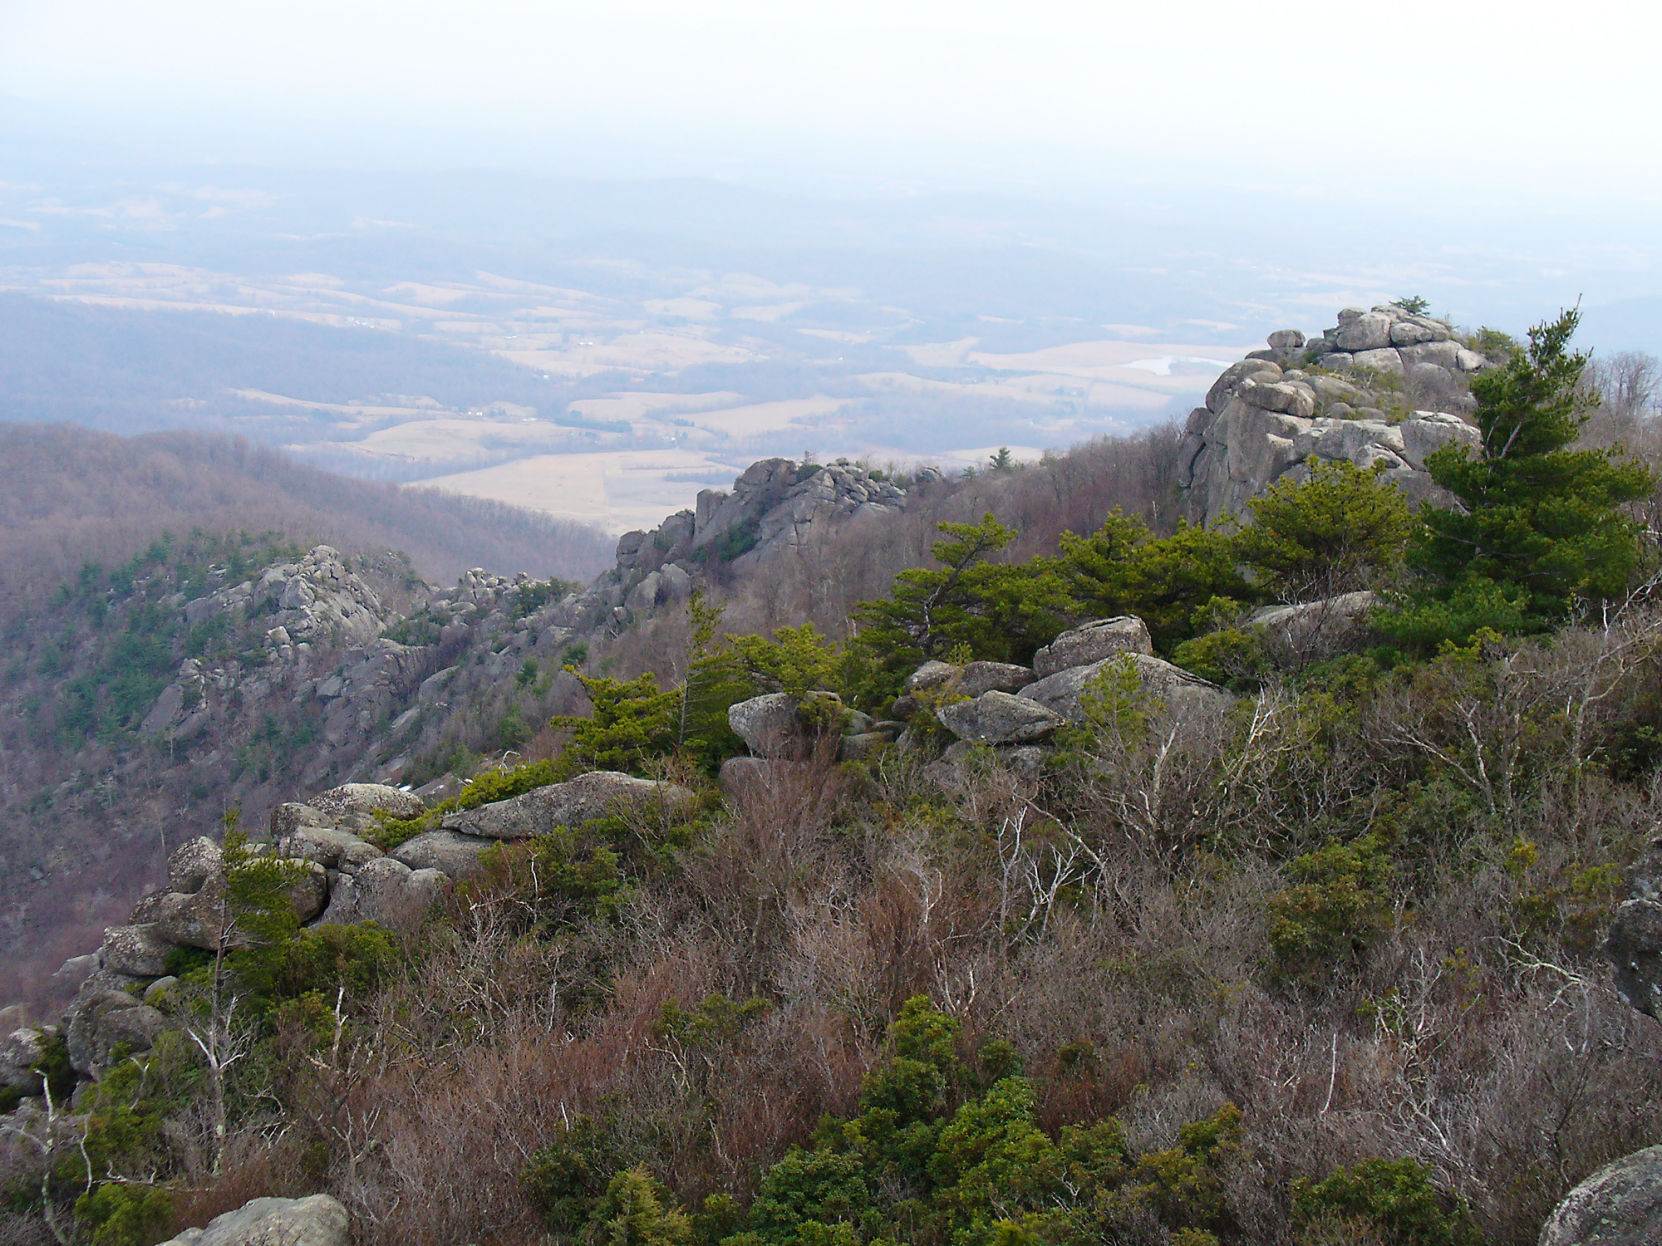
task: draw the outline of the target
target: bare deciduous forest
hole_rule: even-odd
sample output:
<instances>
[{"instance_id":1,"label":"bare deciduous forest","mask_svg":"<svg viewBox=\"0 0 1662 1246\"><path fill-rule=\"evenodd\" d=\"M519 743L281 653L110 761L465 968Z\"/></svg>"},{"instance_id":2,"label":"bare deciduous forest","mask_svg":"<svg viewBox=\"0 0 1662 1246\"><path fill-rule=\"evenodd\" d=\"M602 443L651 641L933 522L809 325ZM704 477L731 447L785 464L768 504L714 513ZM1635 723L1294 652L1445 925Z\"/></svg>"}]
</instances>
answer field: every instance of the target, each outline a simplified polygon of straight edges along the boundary
<instances>
[{"instance_id":1,"label":"bare deciduous forest","mask_svg":"<svg viewBox=\"0 0 1662 1246\"><path fill-rule=\"evenodd\" d=\"M66 425L0 425L0 457L8 467L0 488L0 561L8 569L0 588L0 614L9 614L52 593L89 561L110 565L125 561L165 532L271 531L303 544L324 542L352 551L405 553L420 573L442 584L475 565L501 572L584 580L610 563L613 540L597 529L499 504L426 490L362 482L296 464L278 452L225 436L162 432L128 439Z\"/></svg>"}]
</instances>

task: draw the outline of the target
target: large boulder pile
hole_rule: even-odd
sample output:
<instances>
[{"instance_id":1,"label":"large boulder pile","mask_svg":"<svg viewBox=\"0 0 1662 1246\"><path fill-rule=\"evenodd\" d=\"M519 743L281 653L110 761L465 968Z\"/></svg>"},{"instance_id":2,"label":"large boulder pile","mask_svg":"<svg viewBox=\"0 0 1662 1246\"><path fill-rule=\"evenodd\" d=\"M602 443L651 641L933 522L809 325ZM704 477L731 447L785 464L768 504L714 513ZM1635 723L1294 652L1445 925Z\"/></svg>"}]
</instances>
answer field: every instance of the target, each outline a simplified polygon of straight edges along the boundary
<instances>
[{"instance_id":1,"label":"large boulder pile","mask_svg":"<svg viewBox=\"0 0 1662 1246\"><path fill-rule=\"evenodd\" d=\"M629 531L618 540L616 565L582 593L564 602L560 622L582 631L609 622L618 623L687 598L696 575L711 562L753 567L800 547L829 522L841 518L889 514L906 506L907 494L903 488L843 459L825 467L772 457L752 464L736 479L731 492L711 489L699 492L695 508L674 513L653 531Z\"/></svg>"},{"instance_id":2,"label":"large boulder pile","mask_svg":"<svg viewBox=\"0 0 1662 1246\"><path fill-rule=\"evenodd\" d=\"M1426 456L1449 442L1476 447L1480 437L1466 417L1472 407L1468 378L1489 365L1487 357L1463 344L1450 323L1384 304L1369 311L1353 308L1340 312L1337 325L1309 340L1297 329L1271 333L1268 346L1225 370L1187 421L1177 469L1185 516L1193 523L1209 523L1225 515L1241 515L1247 501L1283 478L1302 479L1312 461L1347 461L1364 468L1379 465L1413 502L1442 499L1426 470Z\"/></svg>"},{"instance_id":3,"label":"large boulder pile","mask_svg":"<svg viewBox=\"0 0 1662 1246\"><path fill-rule=\"evenodd\" d=\"M938 661L928 662L911 675L895 708L896 716L911 720L926 712L959 742L954 747L982 744L1009 754L1024 766L1032 762L1031 748L1046 744L1061 726L1089 722L1089 694L1098 679L1127 672L1150 703L1177 717L1195 717L1223 711L1234 701L1228 692L1154 655L1148 629L1138 617L1122 616L1088 622L1061 634L1036 653L1033 667L981 661L960 666Z\"/></svg>"},{"instance_id":4,"label":"large boulder pile","mask_svg":"<svg viewBox=\"0 0 1662 1246\"><path fill-rule=\"evenodd\" d=\"M272 648L279 649L323 642L350 646L368 644L396 617L363 579L350 569L343 555L331 546L318 545L294 563L272 565L258 579L231 585L184 605L186 621L192 628L222 616L269 618L267 637Z\"/></svg>"},{"instance_id":5,"label":"large boulder pile","mask_svg":"<svg viewBox=\"0 0 1662 1246\"><path fill-rule=\"evenodd\" d=\"M524 839L620 812L649 809L685 814L697 798L687 788L611 772L596 772L446 816L440 828L416 835L387 853L368 836L389 819L412 819L426 812L422 800L401 789L369 783L344 784L299 802L280 804L248 852L287 863L280 900L303 926L373 922L395 929L411 929L448 893L453 880L478 870L480 855L503 840ZM72 1067L83 1077L96 1078L118 1049L145 1052L160 1033L175 1026L166 1008L180 952L213 952L243 945L250 935L230 898L231 881L222 846L205 837L185 842L170 855L166 886L139 899L125 924L109 927L97 954L75 958L76 993L56 1026L19 1030L0 1041L0 1083L30 1094L40 1094L39 1077L32 1070L52 1036L63 1036Z\"/></svg>"}]
</instances>

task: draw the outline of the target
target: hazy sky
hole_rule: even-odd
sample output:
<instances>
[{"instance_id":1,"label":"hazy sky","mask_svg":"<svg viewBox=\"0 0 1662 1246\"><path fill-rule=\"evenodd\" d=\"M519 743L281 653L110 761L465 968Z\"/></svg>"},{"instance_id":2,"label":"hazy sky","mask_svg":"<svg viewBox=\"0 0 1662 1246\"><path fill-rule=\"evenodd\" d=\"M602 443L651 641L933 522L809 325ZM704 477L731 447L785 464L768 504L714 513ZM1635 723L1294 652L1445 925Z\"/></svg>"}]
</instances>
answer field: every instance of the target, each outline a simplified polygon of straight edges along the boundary
<instances>
[{"instance_id":1,"label":"hazy sky","mask_svg":"<svg viewBox=\"0 0 1662 1246\"><path fill-rule=\"evenodd\" d=\"M1131 177L1174 171L1275 185L1331 184L1338 173L1360 187L1439 195L1501 185L1509 193L1662 197L1662 166L1653 158L1662 121L1662 3L1443 0L1432 5L1275 4L1212 0L1123 3L727 0L600 0L584 5L526 0L145 0L0 0L0 122L15 130L43 111L75 115L119 141L141 128L160 140L186 135L255 157L316 143L319 156L357 158L379 150L398 162L531 162L562 145L604 144L640 160L642 173L672 162L762 166L771 160L900 167L1020 179L1071 166Z\"/></svg>"}]
</instances>

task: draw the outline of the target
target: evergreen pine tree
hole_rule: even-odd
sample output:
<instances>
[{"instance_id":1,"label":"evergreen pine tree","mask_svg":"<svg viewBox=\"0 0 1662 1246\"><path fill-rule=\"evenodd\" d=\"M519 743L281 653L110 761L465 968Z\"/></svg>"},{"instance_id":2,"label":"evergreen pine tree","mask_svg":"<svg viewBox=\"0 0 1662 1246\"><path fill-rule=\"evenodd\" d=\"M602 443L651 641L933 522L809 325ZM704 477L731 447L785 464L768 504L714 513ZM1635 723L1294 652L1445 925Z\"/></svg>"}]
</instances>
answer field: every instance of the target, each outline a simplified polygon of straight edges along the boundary
<instances>
[{"instance_id":1,"label":"evergreen pine tree","mask_svg":"<svg viewBox=\"0 0 1662 1246\"><path fill-rule=\"evenodd\" d=\"M1545 630L1566 617L1578 599L1610 599L1626 590L1642 560L1639 525L1620 509L1654 487L1648 470L1609 451L1571 448L1586 418L1582 375L1588 356L1568 349L1580 315L1573 309L1531 330L1528 349L1515 351L1507 363L1473 380L1481 444L1475 457L1454 443L1434 452L1426 462L1432 478L1456 498L1459 508L1425 508L1422 525L1408 548L1408 561L1423 577L1411 602L1387 621L1388 629L1404 642L1428 647L1446 639L1462 643L1481 627L1509 633Z\"/></svg>"}]
</instances>

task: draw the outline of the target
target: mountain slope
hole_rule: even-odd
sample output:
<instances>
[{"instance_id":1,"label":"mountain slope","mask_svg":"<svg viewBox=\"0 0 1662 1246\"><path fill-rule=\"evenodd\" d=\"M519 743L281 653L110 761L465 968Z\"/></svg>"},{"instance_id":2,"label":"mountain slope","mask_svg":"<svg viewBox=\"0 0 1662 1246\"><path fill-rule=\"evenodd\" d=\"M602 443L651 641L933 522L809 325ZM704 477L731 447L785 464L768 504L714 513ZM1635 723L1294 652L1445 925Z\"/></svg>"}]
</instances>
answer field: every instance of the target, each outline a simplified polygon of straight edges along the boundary
<instances>
[{"instance_id":1,"label":"mountain slope","mask_svg":"<svg viewBox=\"0 0 1662 1246\"><path fill-rule=\"evenodd\" d=\"M165 532L273 531L304 545L326 543L351 551L407 554L419 573L442 583L477 565L501 572L584 580L610 564L613 540L594 528L507 506L425 490L362 482L295 463L277 452L233 438L202 434L166 433L124 438L65 425L0 425L0 564L8 569L0 588L0 617L40 599L74 576L86 560L112 565L131 558Z\"/></svg>"}]
</instances>

